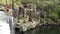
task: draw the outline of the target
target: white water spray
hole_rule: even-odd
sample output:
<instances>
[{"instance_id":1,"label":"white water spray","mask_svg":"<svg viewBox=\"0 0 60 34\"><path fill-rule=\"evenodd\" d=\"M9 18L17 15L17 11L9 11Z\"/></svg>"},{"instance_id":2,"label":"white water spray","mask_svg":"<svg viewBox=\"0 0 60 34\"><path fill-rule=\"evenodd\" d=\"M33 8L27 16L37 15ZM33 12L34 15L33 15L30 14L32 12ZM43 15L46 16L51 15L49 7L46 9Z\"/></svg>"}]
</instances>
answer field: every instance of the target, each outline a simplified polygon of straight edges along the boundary
<instances>
[{"instance_id":1,"label":"white water spray","mask_svg":"<svg viewBox=\"0 0 60 34\"><path fill-rule=\"evenodd\" d=\"M13 18L11 16L9 17L9 16L7 16L5 12L2 11L0 11L0 34L11 34L11 29L10 29L10 26L11 24L9 23L9 18L12 21ZM11 19L12 18L12 19Z\"/></svg>"}]
</instances>

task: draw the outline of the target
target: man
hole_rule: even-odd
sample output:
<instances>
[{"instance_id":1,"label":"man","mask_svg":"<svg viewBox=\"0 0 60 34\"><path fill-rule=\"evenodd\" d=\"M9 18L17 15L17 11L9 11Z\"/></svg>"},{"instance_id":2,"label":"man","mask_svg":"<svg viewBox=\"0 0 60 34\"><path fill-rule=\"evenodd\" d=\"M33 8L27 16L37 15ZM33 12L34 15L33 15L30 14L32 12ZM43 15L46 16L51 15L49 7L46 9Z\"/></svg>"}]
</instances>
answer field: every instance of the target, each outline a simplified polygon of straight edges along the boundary
<instances>
[{"instance_id":1,"label":"man","mask_svg":"<svg viewBox=\"0 0 60 34\"><path fill-rule=\"evenodd\" d=\"M7 3L5 8L8 13L10 8L9 4L8 5Z\"/></svg>"}]
</instances>

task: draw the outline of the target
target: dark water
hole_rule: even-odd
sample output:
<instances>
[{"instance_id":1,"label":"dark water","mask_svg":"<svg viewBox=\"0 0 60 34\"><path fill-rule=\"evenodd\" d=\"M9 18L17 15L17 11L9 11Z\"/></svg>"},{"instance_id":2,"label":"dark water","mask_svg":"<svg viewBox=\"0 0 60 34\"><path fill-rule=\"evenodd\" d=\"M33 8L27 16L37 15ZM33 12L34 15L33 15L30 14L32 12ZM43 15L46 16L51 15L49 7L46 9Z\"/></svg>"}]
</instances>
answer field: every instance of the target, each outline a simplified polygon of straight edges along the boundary
<instances>
[{"instance_id":1,"label":"dark water","mask_svg":"<svg viewBox=\"0 0 60 34\"><path fill-rule=\"evenodd\" d=\"M30 30L29 30L23 33L18 33L21 34L60 34L60 26L42 26L44 27L40 27Z\"/></svg>"}]
</instances>

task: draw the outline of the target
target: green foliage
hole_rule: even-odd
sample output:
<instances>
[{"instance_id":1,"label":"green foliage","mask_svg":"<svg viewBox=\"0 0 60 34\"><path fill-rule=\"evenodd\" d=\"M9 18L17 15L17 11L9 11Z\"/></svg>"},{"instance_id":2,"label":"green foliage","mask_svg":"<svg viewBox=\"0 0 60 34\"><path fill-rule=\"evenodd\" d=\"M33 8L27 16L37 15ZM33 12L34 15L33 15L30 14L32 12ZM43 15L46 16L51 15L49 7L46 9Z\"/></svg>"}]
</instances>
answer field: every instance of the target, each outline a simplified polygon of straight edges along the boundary
<instances>
[{"instance_id":1,"label":"green foliage","mask_svg":"<svg viewBox=\"0 0 60 34\"><path fill-rule=\"evenodd\" d=\"M40 7L45 7L49 5L54 5L59 3L59 0L21 0L22 3L31 3L35 4Z\"/></svg>"},{"instance_id":2,"label":"green foliage","mask_svg":"<svg viewBox=\"0 0 60 34\"><path fill-rule=\"evenodd\" d=\"M59 21L60 17L60 0L14 0L14 4L17 5L23 3L30 3L35 4L35 5L43 10L43 15L41 15L45 18L42 19L45 19L41 21L45 21L48 17L49 19L47 20L50 20L52 18L56 20L58 19ZM6 0L0 0L0 4L5 4L6 2ZM12 4L12 0L7 1Z\"/></svg>"},{"instance_id":3,"label":"green foliage","mask_svg":"<svg viewBox=\"0 0 60 34\"><path fill-rule=\"evenodd\" d=\"M58 13L60 19L60 6L59 4L56 8L57 13Z\"/></svg>"}]
</instances>

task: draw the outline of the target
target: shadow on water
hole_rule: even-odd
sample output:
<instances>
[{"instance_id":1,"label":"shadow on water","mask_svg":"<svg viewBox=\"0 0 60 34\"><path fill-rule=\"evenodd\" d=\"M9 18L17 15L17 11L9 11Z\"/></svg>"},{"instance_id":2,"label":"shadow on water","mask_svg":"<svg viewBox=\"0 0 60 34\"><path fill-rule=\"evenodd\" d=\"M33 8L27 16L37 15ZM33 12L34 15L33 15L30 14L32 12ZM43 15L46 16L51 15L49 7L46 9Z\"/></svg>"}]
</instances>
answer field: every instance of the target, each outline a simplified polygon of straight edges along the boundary
<instances>
[{"instance_id":1,"label":"shadow on water","mask_svg":"<svg viewBox=\"0 0 60 34\"><path fill-rule=\"evenodd\" d=\"M15 28L15 34L23 34L23 31L19 31L21 30L19 28Z\"/></svg>"},{"instance_id":2,"label":"shadow on water","mask_svg":"<svg viewBox=\"0 0 60 34\"><path fill-rule=\"evenodd\" d=\"M47 26L38 27L34 29L33 29L23 32L22 30L20 33L18 28L15 29L16 34L60 34L60 26L55 25L53 26L49 25Z\"/></svg>"}]
</instances>

